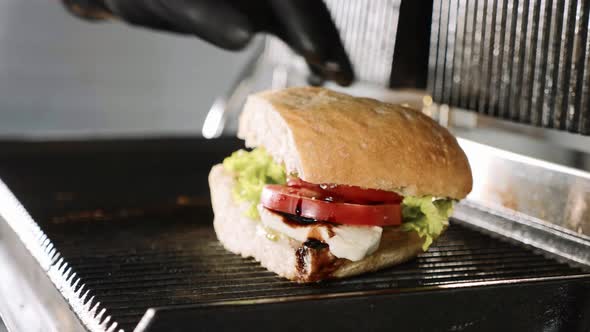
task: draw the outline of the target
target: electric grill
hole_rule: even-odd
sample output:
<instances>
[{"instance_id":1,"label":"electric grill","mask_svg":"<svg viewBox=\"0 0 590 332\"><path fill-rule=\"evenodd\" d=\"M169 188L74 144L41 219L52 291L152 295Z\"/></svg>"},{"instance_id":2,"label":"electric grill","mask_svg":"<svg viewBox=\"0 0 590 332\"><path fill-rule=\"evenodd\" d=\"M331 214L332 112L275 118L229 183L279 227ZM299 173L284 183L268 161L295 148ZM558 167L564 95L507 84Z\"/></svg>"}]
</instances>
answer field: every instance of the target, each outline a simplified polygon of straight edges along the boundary
<instances>
[{"instance_id":1,"label":"electric grill","mask_svg":"<svg viewBox=\"0 0 590 332\"><path fill-rule=\"evenodd\" d=\"M280 87L303 83L306 75L304 64L277 40L266 39L231 89L211 108L202 133L211 140L192 138L33 142L0 142L0 266L4 268L0 292L0 314L9 328L17 330L91 331L272 330L394 330L493 331L504 329L523 331L587 331L590 327L590 174L584 170L585 154L570 147L587 148L588 138L515 125L476 115L472 111L560 129L563 122L530 120L517 114L536 114L534 119L552 118L537 100L526 111L508 110L497 105L520 105L530 95L514 96L504 78L519 75L517 70L506 75L492 69L507 61L513 69L528 63L522 56L513 66L510 55L529 51L511 51L517 40L532 41L537 27L532 22L520 37L512 37L523 10L530 7L533 13L521 20L533 20L540 10L533 0L511 4L499 1L449 1L429 5L426 11L408 1L327 1L362 82L348 91L414 105L453 129L460 139L474 169L474 189L468 200L458 205L448 231L431 248L416 259L396 267L358 277L307 285L295 284L274 275L252 261L226 252L215 239L207 182L209 168L243 145L238 139L219 137L234 132L236 113L245 95L263 87ZM566 157L556 160L581 169L564 166L518 154L480 144L490 132L510 137L515 145L531 141ZM494 50L479 68L476 47L462 48L471 40L498 46L506 55L502 61L495 60ZM587 108L578 107L568 116L566 129L586 133ZM582 31L589 7L555 0L553 6L579 10L581 15L570 14L564 21L581 20ZM412 38L399 37L412 30L409 21L427 26L432 28L416 31ZM399 86L425 87L428 82L429 92L390 90ZM473 85L475 72L485 76L486 87ZM566 148L554 146L563 136L575 142ZM502 39L490 38L485 31L509 35ZM547 104L553 115L561 111L552 104ZM529 73L537 65L528 65L521 69ZM431 41L421 46L411 39ZM586 41L586 31L576 37ZM486 5L484 12L474 10Z\"/></svg>"},{"instance_id":2,"label":"electric grill","mask_svg":"<svg viewBox=\"0 0 590 332\"><path fill-rule=\"evenodd\" d=\"M209 167L240 146L240 142L233 139L206 141L194 139L89 142L3 143L0 175L8 187L0 186L3 242L10 238L14 243L3 243L13 251L24 245L35 259L19 260L11 272L24 278L35 298L41 298L54 283L55 288L42 326L56 326L55 330L66 330L75 323L92 331L164 331L220 328L224 330L237 330L244 324L255 324L265 328L295 330L306 322L314 322L314 327L330 330L352 326L365 330L384 330L394 326L418 326L424 330L493 329L509 326L522 330L539 330L549 325L566 331L586 330L590 319L590 272L581 265L575 266L549 257L526 246L481 232L485 220L499 226L510 221L505 217L468 204L460 206L449 230L431 249L414 260L397 267L355 278L310 285L299 285L280 278L262 268L254 261L226 252L217 241L211 226L212 214L208 199L206 176ZM18 317L3 316L8 323L26 330L31 326L18 305L5 298L0 308L19 313ZM578 248L581 254L589 248L587 242ZM3 287L15 287L10 282Z\"/></svg>"}]
</instances>

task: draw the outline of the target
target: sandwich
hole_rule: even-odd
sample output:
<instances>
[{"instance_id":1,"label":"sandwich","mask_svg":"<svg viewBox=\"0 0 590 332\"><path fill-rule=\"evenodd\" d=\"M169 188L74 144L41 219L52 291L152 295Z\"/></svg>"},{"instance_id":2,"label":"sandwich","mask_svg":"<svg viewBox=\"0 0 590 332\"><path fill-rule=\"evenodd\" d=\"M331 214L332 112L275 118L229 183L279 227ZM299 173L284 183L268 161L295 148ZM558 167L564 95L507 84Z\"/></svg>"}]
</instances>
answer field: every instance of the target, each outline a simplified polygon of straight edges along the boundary
<instances>
[{"instance_id":1,"label":"sandwich","mask_svg":"<svg viewBox=\"0 0 590 332\"><path fill-rule=\"evenodd\" d=\"M238 136L249 150L238 150L210 170L209 179L216 235L225 249L245 257L252 257L269 270L285 278L301 283L348 277L389 267L409 260L426 250L447 229L454 204L471 192L472 177L468 160L454 137L429 117L416 110L367 98L359 98L318 87L295 87L276 91L267 91L249 96L240 117Z\"/></svg>"}]
</instances>

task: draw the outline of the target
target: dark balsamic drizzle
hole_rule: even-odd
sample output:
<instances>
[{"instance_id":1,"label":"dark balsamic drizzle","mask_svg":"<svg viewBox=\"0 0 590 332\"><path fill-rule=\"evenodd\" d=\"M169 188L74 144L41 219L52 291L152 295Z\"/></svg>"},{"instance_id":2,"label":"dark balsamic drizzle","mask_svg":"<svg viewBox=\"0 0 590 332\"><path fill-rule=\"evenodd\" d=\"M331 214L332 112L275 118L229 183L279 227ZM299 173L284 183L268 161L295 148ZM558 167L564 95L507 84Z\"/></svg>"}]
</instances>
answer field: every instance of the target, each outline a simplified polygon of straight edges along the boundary
<instances>
[{"instance_id":1,"label":"dark balsamic drizzle","mask_svg":"<svg viewBox=\"0 0 590 332\"><path fill-rule=\"evenodd\" d=\"M307 274L307 271L308 267L306 262L306 258L309 253L309 249L304 246L302 246L295 250L296 260L296 262L297 266L296 267L299 274L303 276Z\"/></svg>"},{"instance_id":2,"label":"dark balsamic drizzle","mask_svg":"<svg viewBox=\"0 0 590 332\"><path fill-rule=\"evenodd\" d=\"M316 219L299 216L286 213L278 212L276 213L280 214L284 219L284 220L293 226L305 226L319 222Z\"/></svg>"},{"instance_id":3,"label":"dark balsamic drizzle","mask_svg":"<svg viewBox=\"0 0 590 332\"><path fill-rule=\"evenodd\" d=\"M303 243L304 246L309 248L312 249L318 250L319 249L327 248L328 246L328 244L316 239L308 239L307 241Z\"/></svg>"},{"instance_id":4,"label":"dark balsamic drizzle","mask_svg":"<svg viewBox=\"0 0 590 332\"><path fill-rule=\"evenodd\" d=\"M339 259L331 254L327 245L318 240L314 240L310 239L301 246L295 250L296 266L299 276L299 280L305 282L315 282L330 278L333 272L339 268L346 260ZM313 248L309 246L318 246L318 248Z\"/></svg>"}]
</instances>

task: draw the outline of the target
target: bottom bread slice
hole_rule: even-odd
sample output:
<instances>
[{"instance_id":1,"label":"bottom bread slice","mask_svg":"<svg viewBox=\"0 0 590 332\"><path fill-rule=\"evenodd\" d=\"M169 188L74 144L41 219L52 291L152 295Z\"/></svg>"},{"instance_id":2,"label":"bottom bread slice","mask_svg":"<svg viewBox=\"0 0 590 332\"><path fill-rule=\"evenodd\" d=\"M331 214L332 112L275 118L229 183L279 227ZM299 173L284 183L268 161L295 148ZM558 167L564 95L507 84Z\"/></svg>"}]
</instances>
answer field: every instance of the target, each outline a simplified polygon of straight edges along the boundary
<instances>
[{"instance_id":1,"label":"bottom bread slice","mask_svg":"<svg viewBox=\"0 0 590 332\"><path fill-rule=\"evenodd\" d=\"M361 260L355 262L345 259L338 258L331 254L328 247L310 246L285 236L272 239L268 237L260 222L244 216L244 211L248 208L247 203L239 203L234 200L232 193L234 182L233 176L219 164L213 167L209 175L209 182L211 193L211 200L214 213L214 228L218 239L227 250L245 257L252 257L269 270L281 276L296 282L313 282L322 280L352 276L389 267L406 261L413 258L422 251L421 247L423 242L415 232L405 232L393 227L384 228L381 241L377 251Z\"/></svg>"}]
</instances>

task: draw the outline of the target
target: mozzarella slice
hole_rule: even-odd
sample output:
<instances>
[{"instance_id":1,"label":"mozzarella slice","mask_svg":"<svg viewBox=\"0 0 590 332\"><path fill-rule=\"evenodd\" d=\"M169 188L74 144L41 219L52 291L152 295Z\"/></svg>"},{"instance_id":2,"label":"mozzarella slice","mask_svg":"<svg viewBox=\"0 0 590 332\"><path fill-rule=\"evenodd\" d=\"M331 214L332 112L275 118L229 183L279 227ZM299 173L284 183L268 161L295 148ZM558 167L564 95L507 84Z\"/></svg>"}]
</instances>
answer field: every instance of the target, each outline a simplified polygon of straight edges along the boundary
<instances>
[{"instance_id":1,"label":"mozzarella slice","mask_svg":"<svg viewBox=\"0 0 590 332\"><path fill-rule=\"evenodd\" d=\"M358 261L371 254L378 249L382 233L382 228L377 226L356 226L340 225L333 228L334 236L328 238L323 240L329 245L331 251L336 257L348 259L352 261Z\"/></svg>"},{"instance_id":2,"label":"mozzarella slice","mask_svg":"<svg viewBox=\"0 0 590 332\"><path fill-rule=\"evenodd\" d=\"M259 211L262 223L267 227L283 234L300 242L304 242L311 238L323 241L329 245L330 250L333 255L339 258L344 258L354 261L360 260L376 251L379 246L382 233L382 228L377 226L360 226L315 224L295 226L285 222L284 217L259 205Z\"/></svg>"}]
</instances>

